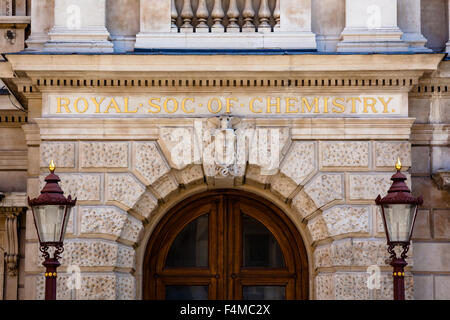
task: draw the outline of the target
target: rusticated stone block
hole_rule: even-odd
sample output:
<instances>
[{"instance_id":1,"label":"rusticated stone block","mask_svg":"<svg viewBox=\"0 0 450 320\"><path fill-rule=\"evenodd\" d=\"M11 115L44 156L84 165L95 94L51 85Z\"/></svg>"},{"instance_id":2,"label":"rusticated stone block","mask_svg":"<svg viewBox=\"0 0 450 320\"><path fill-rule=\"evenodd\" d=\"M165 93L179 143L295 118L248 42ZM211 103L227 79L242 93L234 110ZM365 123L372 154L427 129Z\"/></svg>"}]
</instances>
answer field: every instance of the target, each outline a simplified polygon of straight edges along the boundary
<instances>
[{"instance_id":1,"label":"rusticated stone block","mask_svg":"<svg viewBox=\"0 0 450 320\"><path fill-rule=\"evenodd\" d=\"M296 212L300 214L302 218L306 218L307 217L318 209L316 205L312 199L306 194L304 190L301 190L292 200L292 206Z\"/></svg>"},{"instance_id":2,"label":"rusticated stone block","mask_svg":"<svg viewBox=\"0 0 450 320\"><path fill-rule=\"evenodd\" d=\"M81 241L75 240L66 240L64 244L64 253L62 254L61 265L75 265L81 267L116 266L118 253L118 244L99 240L85 240Z\"/></svg>"},{"instance_id":3,"label":"rusticated stone block","mask_svg":"<svg viewBox=\"0 0 450 320\"><path fill-rule=\"evenodd\" d=\"M335 298L338 300L369 300L369 290L367 284L368 273L352 273L335 273Z\"/></svg>"},{"instance_id":4,"label":"rusticated stone block","mask_svg":"<svg viewBox=\"0 0 450 320\"><path fill-rule=\"evenodd\" d=\"M108 201L116 201L121 203L127 207L132 208L135 204L139 198L144 192L145 188L132 174L128 173L119 173L115 174L106 174L106 195Z\"/></svg>"},{"instance_id":5,"label":"rusticated stone block","mask_svg":"<svg viewBox=\"0 0 450 320\"><path fill-rule=\"evenodd\" d=\"M132 275L126 274L127 275L118 274L117 277L117 292L116 296L117 300L132 300L136 299L136 283L135 279Z\"/></svg>"},{"instance_id":6,"label":"rusticated stone block","mask_svg":"<svg viewBox=\"0 0 450 320\"><path fill-rule=\"evenodd\" d=\"M331 246L329 245L324 245L326 246L317 247L314 251L314 266L316 269L322 267L328 267L332 266L331 255Z\"/></svg>"},{"instance_id":7,"label":"rusticated stone block","mask_svg":"<svg viewBox=\"0 0 450 320\"><path fill-rule=\"evenodd\" d=\"M71 280L71 275L64 273L58 272L57 286L56 295L56 300L73 300L76 298L76 294L75 290L71 290L68 285ZM36 276L34 282L35 280L35 286L36 300L45 300L45 278L44 274L39 274L41 275Z\"/></svg>"},{"instance_id":8,"label":"rusticated stone block","mask_svg":"<svg viewBox=\"0 0 450 320\"><path fill-rule=\"evenodd\" d=\"M319 145L321 163L321 167L325 168L330 167L332 168L337 167L346 167L369 168L369 142L323 142L321 141Z\"/></svg>"},{"instance_id":9,"label":"rusticated stone block","mask_svg":"<svg viewBox=\"0 0 450 320\"><path fill-rule=\"evenodd\" d=\"M289 152L285 159L281 168L281 172L286 176L290 178L298 185L305 185L305 179L311 175L316 169L315 164L316 163L315 156L315 142L297 142L297 141L293 143Z\"/></svg>"},{"instance_id":10,"label":"rusticated stone block","mask_svg":"<svg viewBox=\"0 0 450 320\"><path fill-rule=\"evenodd\" d=\"M368 233L369 231L369 218L370 216L368 207L337 206L335 206L323 212L323 217L327 225L329 232L331 236L349 233L363 232Z\"/></svg>"},{"instance_id":11,"label":"rusticated stone block","mask_svg":"<svg viewBox=\"0 0 450 320\"><path fill-rule=\"evenodd\" d=\"M272 191L279 194L286 199L296 189L297 185L293 180L289 178L282 174L277 174L272 180L271 185Z\"/></svg>"},{"instance_id":12,"label":"rusticated stone block","mask_svg":"<svg viewBox=\"0 0 450 320\"><path fill-rule=\"evenodd\" d=\"M329 235L326 224L324 220L321 216L319 216L309 221L308 222L307 226L310 233L313 241L318 241L327 238Z\"/></svg>"},{"instance_id":13,"label":"rusticated stone block","mask_svg":"<svg viewBox=\"0 0 450 320\"><path fill-rule=\"evenodd\" d=\"M150 219L151 214L158 204L157 200L150 192L146 191L140 198L132 209L142 216L148 219Z\"/></svg>"},{"instance_id":14,"label":"rusticated stone block","mask_svg":"<svg viewBox=\"0 0 450 320\"><path fill-rule=\"evenodd\" d=\"M399 157L401 162L404 167L411 167L411 144L408 142L375 142L375 163L376 167L387 167L394 168L396 162Z\"/></svg>"},{"instance_id":15,"label":"rusticated stone block","mask_svg":"<svg viewBox=\"0 0 450 320\"><path fill-rule=\"evenodd\" d=\"M382 197L387 194L392 182L390 179L393 173L384 173L382 174L350 174L349 177L349 198L353 200L369 200L374 201L379 194ZM408 180L410 180L407 174Z\"/></svg>"},{"instance_id":16,"label":"rusticated stone block","mask_svg":"<svg viewBox=\"0 0 450 320\"><path fill-rule=\"evenodd\" d=\"M304 190L314 202L318 208L320 208L331 202L335 200L339 200L343 199L343 185L342 180L343 176L340 174L322 174L315 177L309 184L305 186Z\"/></svg>"},{"instance_id":17,"label":"rusticated stone block","mask_svg":"<svg viewBox=\"0 0 450 320\"><path fill-rule=\"evenodd\" d=\"M107 274L82 274L81 281L81 289L77 293L77 299L82 300L116 300L116 275L113 273L109 273Z\"/></svg>"},{"instance_id":18,"label":"rusticated stone block","mask_svg":"<svg viewBox=\"0 0 450 320\"><path fill-rule=\"evenodd\" d=\"M152 185L153 189L159 194L160 198L164 199L168 196L174 191L178 189L178 184L175 180L171 175L165 175L157 181Z\"/></svg>"},{"instance_id":19,"label":"rusticated stone block","mask_svg":"<svg viewBox=\"0 0 450 320\"><path fill-rule=\"evenodd\" d=\"M160 138L159 143L163 152L171 167L180 170L193 163L194 141L198 137L194 137L194 127L162 127L160 130Z\"/></svg>"},{"instance_id":20,"label":"rusticated stone block","mask_svg":"<svg viewBox=\"0 0 450 320\"><path fill-rule=\"evenodd\" d=\"M138 239L141 231L143 228L142 222L130 216L129 215L127 219L125 222L122 233L121 234L121 238L134 242L137 242Z\"/></svg>"},{"instance_id":21,"label":"rusticated stone block","mask_svg":"<svg viewBox=\"0 0 450 320\"><path fill-rule=\"evenodd\" d=\"M53 160L57 168L75 168L75 142L43 142L40 146L40 154L41 152L40 161L40 167L48 167L52 159Z\"/></svg>"},{"instance_id":22,"label":"rusticated stone block","mask_svg":"<svg viewBox=\"0 0 450 320\"><path fill-rule=\"evenodd\" d=\"M101 174L96 174L62 173L58 173L59 178L61 179L60 186L64 192L65 196L71 195L73 199L75 197L80 201L101 201ZM44 180L46 175L42 175L40 178L40 189L44 188L45 182Z\"/></svg>"},{"instance_id":23,"label":"rusticated stone block","mask_svg":"<svg viewBox=\"0 0 450 320\"><path fill-rule=\"evenodd\" d=\"M156 142L134 142L134 168L145 180L146 185L151 185L161 177L169 172L169 168L164 160L157 147Z\"/></svg>"},{"instance_id":24,"label":"rusticated stone block","mask_svg":"<svg viewBox=\"0 0 450 320\"><path fill-rule=\"evenodd\" d=\"M333 242L331 246L331 256L332 266L351 266L353 263L352 240L350 239L343 239L345 240L341 240Z\"/></svg>"},{"instance_id":25,"label":"rusticated stone block","mask_svg":"<svg viewBox=\"0 0 450 320\"><path fill-rule=\"evenodd\" d=\"M387 251L386 241L380 238L380 241L358 240L353 240L352 249L352 253L353 265L358 266L368 266L372 265L383 266L387 266L386 261L389 257L389 253Z\"/></svg>"},{"instance_id":26,"label":"rusticated stone block","mask_svg":"<svg viewBox=\"0 0 450 320\"><path fill-rule=\"evenodd\" d=\"M117 267L130 268L134 268L135 266L135 251L133 248L119 244L118 246Z\"/></svg>"},{"instance_id":27,"label":"rusticated stone block","mask_svg":"<svg viewBox=\"0 0 450 320\"><path fill-rule=\"evenodd\" d=\"M128 155L128 143L124 142L80 142L81 164L81 168L126 168L129 166Z\"/></svg>"},{"instance_id":28,"label":"rusticated stone block","mask_svg":"<svg viewBox=\"0 0 450 320\"><path fill-rule=\"evenodd\" d=\"M319 300L334 300L335 297L334 292L335 291L334 286L334 273L320 273L316 276L315 280L316 284L316 299Z\"/></svg>"},{"instance_id":29,"label":"rusticated stone block","mask_svg":"<svg viewBox=\"0 0 450 320\"><path fill-rule=\"evenodd\" d=\"M80 233L95 233L108 234L113 235L118 237L121 233L127 217L126 213L125 213L114 207L80 207Z\"/></svg>"}]
</instances>

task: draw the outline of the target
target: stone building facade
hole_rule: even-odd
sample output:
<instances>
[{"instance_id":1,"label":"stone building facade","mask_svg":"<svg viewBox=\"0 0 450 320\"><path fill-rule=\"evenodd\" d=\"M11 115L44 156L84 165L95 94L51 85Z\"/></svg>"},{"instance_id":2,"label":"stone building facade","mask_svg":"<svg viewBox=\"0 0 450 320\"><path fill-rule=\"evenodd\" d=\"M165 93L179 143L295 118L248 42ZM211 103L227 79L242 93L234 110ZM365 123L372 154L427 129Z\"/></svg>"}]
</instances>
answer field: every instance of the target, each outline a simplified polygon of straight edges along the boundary
<instances>
[{"instance_id":1,"label":"stone building facade","mask_svg":"<svg viewBox=\"0 0 450 320\"><path fill-rule=\"evenodd\" d=\"M287 217L303 243L307 277L300 279L309 299L392 299L392 278L382 221L373 199L388 192L395 161L400 157L413 193L425 197L417 219L405 277L407 299L450 299L450 194L449 108L450 64L447 60L450 1L444 0L206 0L119 0L2 0L0 21L1 47L0 77L4 85L0 97L0 299L44 299L44 271L31 211L25 200L39 195L50 159L55 161L63 190L79 199L69 222L58 280L58 299L147 299L150 242L158 240L164 218L189 199L215 191L235 190L269 202ZM210 284L223 277L233 274L211 274ZM376 286L371 286L374 269L378 276Z\"/></svg>"}]
</instances>

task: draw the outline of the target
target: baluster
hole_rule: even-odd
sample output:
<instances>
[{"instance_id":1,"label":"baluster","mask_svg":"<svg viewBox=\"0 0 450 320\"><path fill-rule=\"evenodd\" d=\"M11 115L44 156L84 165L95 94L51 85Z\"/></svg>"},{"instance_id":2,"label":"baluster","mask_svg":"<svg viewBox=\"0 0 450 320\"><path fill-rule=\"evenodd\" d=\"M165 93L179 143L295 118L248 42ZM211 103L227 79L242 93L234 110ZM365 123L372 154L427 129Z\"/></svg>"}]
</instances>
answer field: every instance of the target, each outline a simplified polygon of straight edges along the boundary
<instances>
[{"instance_id":1,"label":"baluster","mask_svg":"<svg viewBox=\"0 0 450 320\"><path fill-rule=\"evenodd\" d=\"M276 22L274 29L276 28L280 28L280 0L276 0L276 2L275 7L273 15Z\"/></svg>"},{"instance_id":2,"label":"baluster","mask_svg":"<svg viewBox=\"0 0 450 320\"><path fill-rule=\"evenodd\" d=\"M206 4L206 0L199 0L199 2L196 14L198 21L198 23L196 27L196 32L209 32L209 27L206 22L209 16L209 13Z\"/></svg>"},{"instance_id":3,"label":"baluster","mask_svg":"<svg viewBox=\"0 0 450 320\"><path fill-rule=\"evenodd\" d=\"M255 31L255 27L253 23L254 15L255 17L255 12L253 8L253 1L251 0L245 0L245 4L243 12L244 22L242 29L243 33L245 31L249 32L250 31Z\"/></svg>"},{"instance_id":4,"label":"baluster","mask_svg":"<svg viewBox=\"0 0 450 320\"><path fill-rule=\"evenodd\" d=\"M236 0L230 0L229 8L227 12L229 23L227 27L227 32L239 32L239 26L237 23L237 21L239 17L239 9L238 11Z\"/></svg>"},{"instance_id":5,"label":"baluster","mask_svg":"<svg viewBox=\"0 0 450 320\"><path fill-rule=\"evenodd\" d=\"M181 16L183 20L183 24L181 27L180 31L185 32L192 32L193 30L193 26L191 22L193 18L193 12L191 4L191 0L184 0L183 4L183 8L181 14Z\"/></svg>"},{"instance_id":6,"label":"baluster","mask_svg":"<svg viewBox=\"0 0 450 320\"><path fill-rule=\"evenodd\" d=\"M266 29L266 30L271 28L270 24L268 23L271 13L268 4L268 0L261 0L260 7L258 14L259 18L259 23L258 30L262 30Z\"/></svg>"},{"instance_id":7,"label":"baluster","mask_svg":"<svg viewBox=\"0 0 450 320\"><path fill-rule=\"evenodd\" d=\"M171 29L174 31L178 31L178 27L177 26L176 21L178 17L178 14L177 9L175 4L175 0L172 0L171 3L171 24L172 22Z\"/></svg>"},{"instance_id":8,"label":"baluster","mask_svg":"<svg viewBox=\"0 0 450 320\"><path fill-rule=\"evenodd\" d=\"M211 30L213 32L224 31L224 27L222 24L222 20L224 17L224 11L222 7L222 0L214 0L214 5L211 16L212 16L214 23Z\"/></svg>"}]
</instances>

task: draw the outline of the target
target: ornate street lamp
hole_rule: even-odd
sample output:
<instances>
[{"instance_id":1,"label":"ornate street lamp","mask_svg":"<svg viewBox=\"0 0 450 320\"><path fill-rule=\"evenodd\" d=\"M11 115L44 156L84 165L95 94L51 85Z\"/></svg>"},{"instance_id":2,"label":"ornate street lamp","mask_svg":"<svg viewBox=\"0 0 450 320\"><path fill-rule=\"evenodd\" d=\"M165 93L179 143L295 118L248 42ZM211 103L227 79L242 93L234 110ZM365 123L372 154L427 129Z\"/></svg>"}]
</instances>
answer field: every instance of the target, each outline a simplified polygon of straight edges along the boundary
<instances>
[{"instance_id":1,"label":"ornate street lamp","mask_svg":"<svg viewBox=\"0 0 450 320\"><path fill-rule=\"evenodd\" d=\"M60 255L63 251L63 240L70 214L71 208L76 204L76 199L72 200L70 195L66 199L59 185L60 180L58 176L54 174L55 167L53 159L49 167L50 173L45 179L46 183L39 197L34 199L28 198L28 203L32 210L33 215L40 245L40 250L43 254L45 260L42 264L46 267L45 278L46 276L45 293L45 300L56 300L56 283L57 275L56 270L60 265L59 261ZM51 247L55 248L52 259L47 249Z\"/></svg>"},{"instance_id":2,"label":"ornate street lamp","mask_svg":"<svg viewBox=\"0 0 450 320\"><path fill-rule=\"evenodd\" d=\"M379 194L375 201L381 208L382 216L387 239L388 251L391 255L390 258L391 260L390 265L394 268L393 272L394 284L394 300L405 300L404 277L404 267L408 264L405 260L407 257L406 253L408 252L411 238L418 208L423 202L422 197L414 197L405 182L407 178L400 171L402 166L399 158L395 166L397 172L390 178L393 182L387 194L383 199ZM395 246L401 246L403 250L400 257L396 257Z\"/></svg>"}]
</instances>

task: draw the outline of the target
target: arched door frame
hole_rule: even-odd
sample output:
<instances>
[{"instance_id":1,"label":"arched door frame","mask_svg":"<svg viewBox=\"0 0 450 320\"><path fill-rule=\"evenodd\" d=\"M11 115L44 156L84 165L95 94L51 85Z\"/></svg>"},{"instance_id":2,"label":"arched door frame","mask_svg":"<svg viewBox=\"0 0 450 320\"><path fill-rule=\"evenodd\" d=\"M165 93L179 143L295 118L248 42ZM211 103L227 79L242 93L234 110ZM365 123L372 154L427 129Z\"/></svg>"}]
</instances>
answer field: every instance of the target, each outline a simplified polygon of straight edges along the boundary
<instances>
[{"instance_id":1,"label":"arched door frame","mask_svg":"<svg viewBox=\"0 0 450 320\"><path fill-rule=\"evenodd\" d=\"M151 270L145 266L153 265L155 268L155 260L152 261L152 251L155 246L161 247L161 241L165 241L169 244L163 247L168 251L168 248L176 236L187 224L200 215L185 213L183 218L178 213L190 205L210 202L211 198L223 195L239 197L243 204L252 205L258 205L270 208L270 213L255 218L263 223L274 235L279 242L281 240L277 236L284 227L291 236L291 246L298 249L293 249L292 255L298 265L297 271L301 272L301 284L297 296L307 300L310 295L309 288L310 279L308 274L310 274L306 247L298 229L291 220L280 208L269 201L255 194L241 190L231 189L213 190L195 194L184 199L168 210L154 228L147 243L143 243L144 255L142 261L142 298L147 298L150 294L148 286ZM183 223L174 223L178 219L182 219ZM286 243L281 246L286 250ZM252 215L250 208L247 212Z\"/></svg>"}]
</instances>

